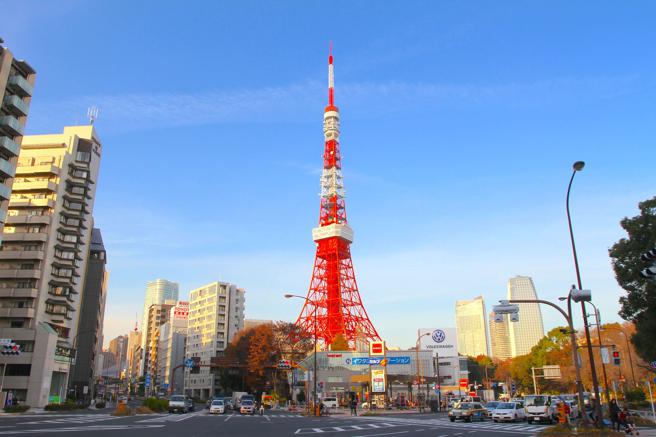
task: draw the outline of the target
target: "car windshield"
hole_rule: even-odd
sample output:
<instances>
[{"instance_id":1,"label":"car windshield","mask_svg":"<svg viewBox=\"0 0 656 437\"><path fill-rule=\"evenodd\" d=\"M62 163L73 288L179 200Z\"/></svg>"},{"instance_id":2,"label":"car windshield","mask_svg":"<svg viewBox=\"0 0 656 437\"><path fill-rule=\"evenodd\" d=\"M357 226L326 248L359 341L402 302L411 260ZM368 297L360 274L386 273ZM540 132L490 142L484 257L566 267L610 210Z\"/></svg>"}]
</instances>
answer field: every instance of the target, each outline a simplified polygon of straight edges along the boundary
<instances>
[{"instance_id":1,"label":"car windshield","mask_svg":"<svg viewBox=\"0 0 656 437\"><path fill-rule=\"evenodd\" d=\"M253 405L253 401L249 400L243 400L241 403L242 406L251 406Z\"/></svg>"},{"instance_id":2,"label":"car windshield","mask_svg":"<svg viewBox=\"0 0 656 437\"><path fill-rule=\"evenodd\" d=\"M212 403L212 405L216 406L220 406L224 404L223 400L214 400Z\"/></svg>"},{"instance_id":3,"label":"car windshield","mask_svg":"<svg viewBox=\"0 0 656 437\"><path fill-rule=\"evenodd\" d=\"M184 396L171 396L170 401L179 401L177 402L183 401L185 400Z\"/></svg>"},{"instance_id":4,"label":"car windshield","mask_svg":"<svg viewBox=\"0 0 656 437\"><path fill-rule=\"evenodd\" d=\"M549 399L545 396L527 396L525 399L525 405L528 406L543 406L547 405Z\"/></svg>"},{"instance_id":5,"label":"car windshield","mask_svg":"<svg viewBox=\"0 0 656 437\"><path fill-rule=\"evenodd\" d=\"M458 406L459 409L465 409L463 410L471 409L473 408L473 404L467 403L460 403Z\"/></svg>"},{"instance_id":6,"label":"car windshield","mask_svg":"<svg viewBox=\"0 0 656 437\"><path fill-rule=\"evenodd\" d=\"M502 410L505 409L513 409L515 408L515 404L513 403L501 403L497 405L496 409Z\"/></svg>"},{"instance_id":7,"label":"car windshield","mask_svg":"<svg viewBox=\"0 0 656 437\"><path fill-rule=\"evenodd\" d=\"M499 402L493 401L492 402L488 402L486 405L486 408L490 409L495 408L499 405Z\"/></svg>"}]
</instances>

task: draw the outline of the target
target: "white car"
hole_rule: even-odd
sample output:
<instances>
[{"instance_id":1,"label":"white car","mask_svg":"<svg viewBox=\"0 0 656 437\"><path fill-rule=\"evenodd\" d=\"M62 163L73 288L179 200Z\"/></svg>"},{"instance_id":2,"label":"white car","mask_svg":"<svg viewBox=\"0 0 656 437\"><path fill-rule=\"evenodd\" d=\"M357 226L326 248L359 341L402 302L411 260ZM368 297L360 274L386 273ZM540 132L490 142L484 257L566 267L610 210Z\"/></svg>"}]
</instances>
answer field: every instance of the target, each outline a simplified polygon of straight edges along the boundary
<instances>
[{"instance_id":1,"label":"white car","mask_svg":"<svg viewBox=\"0 0 656 437\"><path fill-rule=\"evenodd\" d=\"M513 421L511 422L522 421L525 419L526 415L523 407L520 403L514 402L503 402L498 404L492 413L492 418L494 422Z\"/></svg>"},{"instance_id":2,"label":"white car","mask_svg":"<svg viewBox=\"0 0 656 437\"><path fill-rule=\"evenodd\" d=\"M213 400L211 404L210 403L209 413L212 414L223 414L226 412L225 405L224 401L219 399L220 400Z\"/></svg>"},{"instance_id":3,"label":"white car","mask_svg":"<svg viewBox=\"0 0 656 437\"><path fill-rule=\"evenodd\" d=\"M322 402L327 408L336 409L338 406L338 401L336 397L325 397Z\"/></svg>"},{"instance_id":4,"label":"white car","mask_svg":"<svg viewBox=\"0 0 656 437\"><path fill-rule=\"evenodd\" d=\"M249 414L254 415L255 413L255 409L254 402L250 400L242 400L240 404L240 414Z\"/></svg>"}]
</instances>

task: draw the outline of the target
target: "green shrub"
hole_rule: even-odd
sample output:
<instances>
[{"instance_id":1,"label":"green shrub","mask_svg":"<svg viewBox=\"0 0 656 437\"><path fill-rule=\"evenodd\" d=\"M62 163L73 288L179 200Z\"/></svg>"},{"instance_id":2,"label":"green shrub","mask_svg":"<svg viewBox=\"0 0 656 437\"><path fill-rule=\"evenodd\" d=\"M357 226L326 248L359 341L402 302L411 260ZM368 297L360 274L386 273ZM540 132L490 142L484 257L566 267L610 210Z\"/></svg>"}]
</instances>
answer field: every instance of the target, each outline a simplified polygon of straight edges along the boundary
<instances>
[{"instance_id":1,"label":"green shrub","mask_svg":"<svg viewBox=\"0 0 656 437\"><path fill-rule=\"evenodd\" d=\"M77 409L84 408L84 407L73 402L69 401L66 401L68 402L57 404L49 404L44 407L44 410L49 411L69 411Z\"/></svg>"},{"instance_id":2,"label":"green shrub","mask_svg":"<svg viewBox=\"0 0 656 437\"><path fill-rule=\"evenodd\" d=\"M30 409L29 405L20 404L18 405L13 405L4 407L4 411L7 413L19 413L24 412Z\"/></svg>"},{"instance_id":3,"label":"green shrub","mask_svg":"<svg viewBox=\"0 0 656 437\"><path fill-rule=\"evenodd\" d=\"M146 407L152 411L157 412L168 411L168 399L150 397L145 399L142 406Z\"/></svg>"},{"instance_id":4,"label":"green shrub","mask_svg":"<svg viewBox=\"0 0 656 437\"><path fill-rule=\"evenodd\" d=\"M635 388L633 389L629 389L625 391L625 398L627 402L641 402L646 400L646 398L645 394L643 390L639 388Z\"/></svg>"}]
</instances>

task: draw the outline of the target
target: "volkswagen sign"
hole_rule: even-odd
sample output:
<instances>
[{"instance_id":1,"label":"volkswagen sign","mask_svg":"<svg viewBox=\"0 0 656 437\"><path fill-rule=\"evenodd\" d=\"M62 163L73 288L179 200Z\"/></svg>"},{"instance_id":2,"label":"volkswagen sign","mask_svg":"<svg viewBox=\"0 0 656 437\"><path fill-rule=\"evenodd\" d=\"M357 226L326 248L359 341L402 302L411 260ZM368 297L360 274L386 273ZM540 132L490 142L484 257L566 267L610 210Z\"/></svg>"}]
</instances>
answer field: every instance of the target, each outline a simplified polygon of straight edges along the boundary
<instances>
[{"instance_id":1,"label":"volkswagen sign","mask_svg":"<svg viewBox=\"0 0 656 437\"><path fill-rule=\"evenodd\" d=\"M437 343L442 343L446 339L446 335L444 331L440 329L436 329L432 334L431 336L434 342Z\"/></svg>"},{"instance_id":2,"label":"volkswagen sign","mask_svg":"<svg viewBox=\"0 0 656 437\"><path fill-rule=\"evenodd\" d=\"M455 328L425 328L418 331L421 336L420 345L421 350L430 350L434 352L434 355L438 355L441 357L458 357L457 346L457 337Z\"/></svg>"}]
</instances>

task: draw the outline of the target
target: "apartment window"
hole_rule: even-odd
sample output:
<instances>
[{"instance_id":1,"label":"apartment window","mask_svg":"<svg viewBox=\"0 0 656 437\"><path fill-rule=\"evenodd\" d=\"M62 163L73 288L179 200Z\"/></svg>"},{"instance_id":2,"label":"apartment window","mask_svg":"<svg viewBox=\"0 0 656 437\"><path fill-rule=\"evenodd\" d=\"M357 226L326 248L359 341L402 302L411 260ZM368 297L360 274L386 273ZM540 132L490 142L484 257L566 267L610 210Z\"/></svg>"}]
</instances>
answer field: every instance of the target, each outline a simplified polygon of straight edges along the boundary
<instances>
[{"instance_id":1,"label":"apartment window","mask_svg":"<svg viewBox=\"0 0 656 437\"><path fill-rule=\"evenodd\" d=\"M59 232L58 235L58 239L61 241L68 242L77 243L78 239L77 235L71 234L66 234Z\"/></svg>"},{"instance_id":2,"label":"apartment window","mask_svg":"<svg viewBox=\"0 0 656 437\"><path fill-rule=\"evenodd\" d=\"M19 268L22 270L33 270L35 267L34 263L22 263Z\"/></svg>"},{"instance_id":3,"label":"apartment window","mask_svg":"<svg viewBox=\"0 0 656 437\"><path fill-rule=\"evenodd\" d=\"M88 171L79 169L71 169L70 174L72 176L77 178L81 178L86 179L88 176Z\"/></svg>"},{"instance_id":4,"label":"apartment window","mask_svg":"<svg viewBox=\"0 0 656 437\"><path fill-rule=\"evenodd\" d=\"M74 271L70 268L60 267L53 266L52 270L52 274L62 277L71 277L73 272Z\"/></svg>"},{"instance_id":5,"label":"apartment window","mask_svg":"<svg viewBox=\"0 0 656 437\"><path fill-rule=\"evenodd\" d=\"M75 255L75 252L71 251L65 251L60 249L56 249L55 252L55 256L61 259L65 259L70 260L74 259Z\"/></svg>"},{"instance_id":6,"label":"apartment window","mask_svg":"<svg viewBox=\"0 0 656 437\"><path fill-rule=\"evenodd\" d=\"M24 325L24 321L20 320L12 320L10 323L10 327L13 328L22 328Z\"/></svg>"},{"instance_id":7,"label":"apartment window","mask_svg":"<svg viewBox=\"0 0 656 437\"><path fill-rule=\"evenodd\" d=\"M30 376L31 370L31 364L7 364L5 371L5 376Z\"/></svg>"},{"instance_id":8,"label":"apartment window","mask_svg":"<svg viewBox=\"0 0 656 437\"><path fill-rule=\"evenodd\" d=\"M76 153L76 157L75 160L77 161L86 162L90 162L91 158L91 153L89 152L83 151L79 151Z\"/></svg>"},{"instance_id":9,"label":"apartment window","mask_svg":"<svg viewBox=\"0 0 656 437\"><path fill-rule=\"evenodd\" d=\"M60 215L60 223L61 223L68 226L79 226L80 224L80 220L75 218L66 217L62 215L61 217Z\"/></svg>"},{"instance_id":10,"label":"apartment window","mask_svg":"<svg viewBox=\"0 0 656 437\"><path fill-rule=\"evenodd\" d=\"M66 200L65 199L64 204L65 207L70 209L79 211L83 209L83 204L80 202L78 202Z\"/></svg>"},{"instance_id":11,"label":"apartment window","mask_svg":"<svg viewBox=\"0 0 656 437\"><path fill-rule=\"evenodd\" d=\"M60 286L50 285L48 290L49 294L57 296L68 296L70 295L72 290L71 287L65 286Z\"/></svg>"},{"instance_id":12,"label":"apartment window","mask_svg":"<svg viewBox=\"0 0 656 437\"><path fill-rule=\"evenodd\" d=\"M34 288L35 288L35 281L18 281L17 283L16 281L15 288L21 289Z\"/></svg>"},{"instance_id":13,"label":"apartment window","mask_svg":"<svg viewBox=\"0 0 656 437\"><path fill-rule=\"evenodd\" d=\"M30 226L27 228L27 232L30 233L37 233L41 232L42 227L40 226Z\"/></svg>"},{"instance_id":14,"label":"apartment window","mask_svg":"<svg viewBox=\"0 0 656 437\"><path fill-rule=\"evenodd\" d=\"M23 352L33 352L34 350L34 341L23 340L19 341L20 340L15 340L14 343L15 343L20 347L20 351Z\"/></svg>"}]
</instances>

